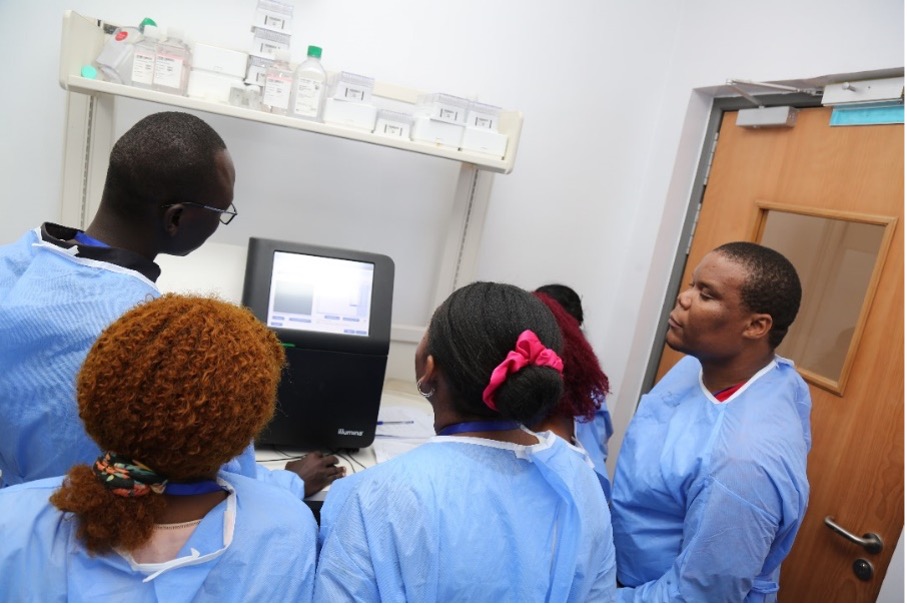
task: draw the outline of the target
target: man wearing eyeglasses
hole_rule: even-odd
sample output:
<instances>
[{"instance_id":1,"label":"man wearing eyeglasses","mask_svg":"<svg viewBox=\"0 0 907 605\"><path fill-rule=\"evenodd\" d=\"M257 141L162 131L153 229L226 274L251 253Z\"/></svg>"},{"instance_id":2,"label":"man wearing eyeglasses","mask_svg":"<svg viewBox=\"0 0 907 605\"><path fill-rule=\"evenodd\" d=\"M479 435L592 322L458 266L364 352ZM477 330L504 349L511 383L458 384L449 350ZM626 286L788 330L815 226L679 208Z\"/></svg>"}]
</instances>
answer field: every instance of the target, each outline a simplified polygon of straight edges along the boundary
<instances>
[{"instance_id":1,"label":"man wearing eyeglasses","mask_svg":"<svg viewBox=\"0 0 907 605\"><path fill-rule=\"evenodd\" d=\"M165 112L149 115L130 128L113 146L100 206L92 222L84 231L49 223L27 233L18 241L0 248L0 480L0 487L65 474L74 463L92 463L98 456L97 447L85 433L75 405L75 376L99 333L131 307L161 295L155 284L161 270L154 261L158 254L185 255L199 248L222 224L229 224L237 214L233 201L235 169L223 139L201 119L183 112ZM298 471L308 494L320 490L336 476L336 457L307 456L307 467ZM282 471L271 473L255 465L251 445L230 470L276 482L302 494L303 486L293 473Z\"/></svg>"}]
</instances>

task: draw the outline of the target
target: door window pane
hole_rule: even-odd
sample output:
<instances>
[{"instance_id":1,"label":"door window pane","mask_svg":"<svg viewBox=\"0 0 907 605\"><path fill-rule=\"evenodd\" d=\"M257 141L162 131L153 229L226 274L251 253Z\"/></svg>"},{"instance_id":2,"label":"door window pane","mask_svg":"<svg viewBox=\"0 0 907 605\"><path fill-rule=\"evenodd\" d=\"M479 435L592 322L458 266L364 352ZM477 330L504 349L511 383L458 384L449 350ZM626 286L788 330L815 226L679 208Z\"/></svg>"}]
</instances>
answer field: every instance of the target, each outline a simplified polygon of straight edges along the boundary
<instances>
[{"instance_id":1,"label":"door window pane","mask_svg":"<svg viewBox=\"0 0 907 605\"><path fill-rule=\"evenodd\" d=\"M843 391L851 350L856 348L860 321L873 284L873 278L886 235L886 225L864 221L803 214L776 210L766 210L760 243L783 253L796 266L803 289L803 296L799 313L788 334L777 350L778 355L792 359L808 379L813 374L818 384L839 393Z\"/></svg>"}]
</instances>

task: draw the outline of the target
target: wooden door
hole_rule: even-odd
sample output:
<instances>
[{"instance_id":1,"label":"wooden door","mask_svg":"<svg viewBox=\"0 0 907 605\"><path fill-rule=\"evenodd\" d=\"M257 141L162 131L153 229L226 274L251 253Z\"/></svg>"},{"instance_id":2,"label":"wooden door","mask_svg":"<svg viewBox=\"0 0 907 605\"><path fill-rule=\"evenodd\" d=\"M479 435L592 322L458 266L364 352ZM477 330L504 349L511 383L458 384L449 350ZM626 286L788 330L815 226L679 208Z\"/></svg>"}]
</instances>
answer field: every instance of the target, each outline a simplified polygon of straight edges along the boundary
<instances>
[{"instance_id":1,"label":"wooden door","mask_svg":"<svg viewBox=\"0 0 907 605\"><path fill-rule=\"evenodd\" d=\"M904 156L903 125L829 127L830 108L802 109L794 128L750 130L735 126L736 112L725 113L682 283L689 283L692 270L706 253L724 242L739 240L759 241L767 206L842 218L867 216L888 228L872 281L874 295L867 297L847 363L846 381L824 383L798 365L809 382L813 405L811 418L813 442L808 461L810 495L807 513L791 553L782 566L779 600L791 602L874 602L903 526L904 464L904 355L903 261ZM872 554L832 532L823 521L828 516L857 536L876 532L885 544L880 553ZM666 347L658 369L658 379L681 357ZM874 568L871 580L859 580L852 566L862 558ZM794 325L806 321L803 307Z\"/></svg>"}]
</instances>

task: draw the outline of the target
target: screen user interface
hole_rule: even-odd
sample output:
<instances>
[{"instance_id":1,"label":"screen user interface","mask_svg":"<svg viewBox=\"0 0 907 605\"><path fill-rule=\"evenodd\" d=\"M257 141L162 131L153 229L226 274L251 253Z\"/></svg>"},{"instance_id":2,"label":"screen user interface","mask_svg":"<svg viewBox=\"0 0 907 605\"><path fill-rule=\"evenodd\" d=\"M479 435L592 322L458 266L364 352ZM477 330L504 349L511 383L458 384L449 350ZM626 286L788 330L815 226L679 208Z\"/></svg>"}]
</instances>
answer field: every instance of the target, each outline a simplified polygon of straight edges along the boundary
<instances>
[{"instance_id":1,"label":"screen user interface","mask_svg":"<svg viewBox=\"0 0 907 605\"><path fill-rule=\"evenodd\" d=\"M355 336L368 336L371 298L374 275L374 264L366 262L276 251L273 260L267 318L267 326L304 331L322 332Z\"/></svg>"}]
</instances>

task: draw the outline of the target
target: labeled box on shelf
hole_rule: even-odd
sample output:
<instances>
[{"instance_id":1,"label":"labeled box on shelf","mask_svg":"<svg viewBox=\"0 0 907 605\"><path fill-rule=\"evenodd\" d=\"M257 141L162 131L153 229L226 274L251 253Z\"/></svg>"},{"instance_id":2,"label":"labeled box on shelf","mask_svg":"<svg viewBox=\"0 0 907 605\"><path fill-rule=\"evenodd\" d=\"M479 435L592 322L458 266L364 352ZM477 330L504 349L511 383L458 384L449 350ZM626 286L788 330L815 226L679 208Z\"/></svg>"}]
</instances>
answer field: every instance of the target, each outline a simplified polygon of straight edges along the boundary
<instances>
[{"instance_id":1,"label":"labeled box on shelf","mask_svg":"<svg viewBox=\"0 0 907 605\"><path fill-rule=\"evenodd\" d=\"M231 87L236 84L242 85L242 78L226 74L193 68L189 73L187 88L187 96L194 98L224 103L229 103Z\"/></svg>"},{"instance_id":2,"label":"labeled box on shelf","mask_svg":"<svg viewBox=\"0 0 907 605\"><path fill-rule=\"evenodd\" d=\"M467 99L443 93L433 93L419 97L416 108L416 114L426 116L432 119L452 124L466 125L468 108L470 103Z\"/></svg>"},{"instance_id":3,"label":"labeled box on shelf","mask_svg":"<svg viewBox=\"0 0 907 605\"><path fill-rule=\"evenodd\" d=\"M274 60L255 56L250 57L245 80L246 84L253 84L264 87L266 81L266 74L268 67L273 64Z\"/></svg>"},{"instance_id":4,"label":"labeled box on shelf","mask_svg":"<svg viewBox=\"0 0 907 605\"><path fill-rule=\"evenodd\" d=\"M461 150L466 151L484 154L502 159L506 151L508 140L507 135L485 128L465 127L460 145Z\"/></svg>"},{"instance_id":5,"label":"labeled box on shelf","mask_svg":"<svg viewBox=\"0 0 907 605\"><path fill-rule=\"evenodd\" d=\"M414 119L412 114L382 109L378 109L374 131L374 133L384 136L408 139L411 137L411 132Z\"/></svg>"},{"instance_id":6,"label":"labeled box on shelf","mask_svg":"<svg viewBox=\"0 0 907 605\"><path fill-rule=\"evenodd\" d=\"M275 59L278 51L283 50L289 52L291 37L290 35L258 27L252 27L253 37L251 54L259 57L263 57L269 59Z\"/></svg>"},{"instance_id":7,"label":"labeled box on shelf","mask_svg":"<svg viewBox=\"0 0 907 605\"><path fill-rule=\"evenodd\" d=\"M253 26L284 33L289 33L292 27L293 9L293 5L288 3L275 0L258 0L253 22Z\"/></svg>"},{"instance_id":8,"label":"labeled box on shelf","mask_svg":"<svg viewBox=\"0 0 907 605\"><path fill-rule=\"evenodd\" d=\"M500 107L482 103L475 101L471 101L468 107L467 114L466 127L471 128L482 129L494 131L498 132L498 122L501 109Z\"/></svg>"},{"instance_id":9,"label":"labeled box on shelf","mask_svg":"<svg viewBox=\"0 0 907 605\"><path fill-rule=\"evenodd\" d=\"M369 103L362 103L351 101L343 101L332 97L326 99L322 118L324 122L365 130L371 132L374 128L376 121L377 108Z\"/></svg>"},{"instance_id":10,"label":"labeled box on shelf","mask_svg":"<svg viewBox=\"0 0 907 605\"><path fill-rule=\"evenodd\" d=\"M362 103L370 103L374 86L374 78L359 75L347 72L340 72L333 75L330 79L328 96L338 100L359 102Z\"/></svg>"},{"instance_id":11,"label":"labeled box on shelf","mask_svg":"<svg viewBox=\"0 0 907 605\"><path fill-rule=\"evenodd\" d=\"M249 58L249 53L209 45L201 43L195 43L192 48L192 69L197 70L203 70L243 79L246 75Z\"/></svg>"},{"instance_id":12,"label":"labeled box on shelf","mask_svg":"<svg viewBox=\"0 0 907 605\"><path fill-rule=\"evenodd\" d=\"M438 146L455 149L459 148L465 127L461 124L457 124L439 120L433 119L425 115L415 115L411 135L412 140L434 144Z\"/></svg>"}]
</instances>

